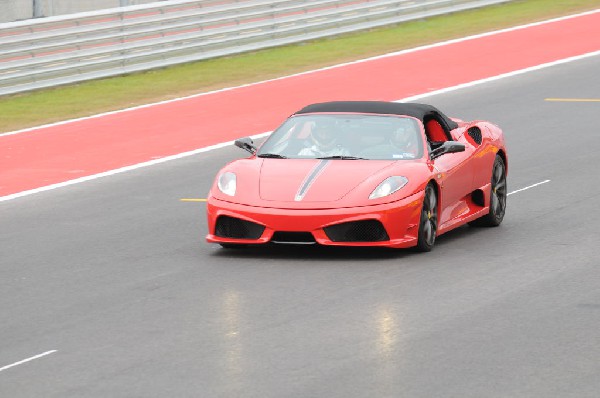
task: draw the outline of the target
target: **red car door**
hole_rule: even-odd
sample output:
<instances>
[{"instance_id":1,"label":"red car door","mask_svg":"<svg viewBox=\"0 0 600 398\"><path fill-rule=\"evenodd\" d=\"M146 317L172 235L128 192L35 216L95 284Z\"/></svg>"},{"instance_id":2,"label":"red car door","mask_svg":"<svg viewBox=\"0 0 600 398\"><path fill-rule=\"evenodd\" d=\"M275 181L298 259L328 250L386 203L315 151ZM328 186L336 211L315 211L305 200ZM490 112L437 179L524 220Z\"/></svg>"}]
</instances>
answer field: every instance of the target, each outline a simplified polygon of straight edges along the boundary
<instances>
[{"instance_id":1,"label":"red car door","mask_svg":"<svg viewBox=\"0 0 600 398\"><path fill-rule=\"evenodd\" d=\"M459 219L468 214L471 210L468 205L467 197L475 189L473 185L474 178L473 161L473 156L476 148L470 143L462 137L457 140L465 145L465 151L456 153L447 153L433 160L433 166L437 171L438 182L440 185L441 196L438 201L439 202L440 216L438 227L440 229L444 227L444 224L456 219Z\"/></svg>"}]
</instances>

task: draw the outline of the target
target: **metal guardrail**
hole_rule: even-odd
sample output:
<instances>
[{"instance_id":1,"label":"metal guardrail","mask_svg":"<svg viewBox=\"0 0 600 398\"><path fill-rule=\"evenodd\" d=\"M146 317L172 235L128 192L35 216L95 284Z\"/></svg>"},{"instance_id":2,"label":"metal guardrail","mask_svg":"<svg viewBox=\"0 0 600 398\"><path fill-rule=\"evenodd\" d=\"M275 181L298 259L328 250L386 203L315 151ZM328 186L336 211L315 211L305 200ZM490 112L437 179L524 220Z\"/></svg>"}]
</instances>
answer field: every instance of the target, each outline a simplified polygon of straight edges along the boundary
<instances>
[{"instance_id":1,"label":"metal guardrail","mask_svg":"<svg viewBox=\"0 0 600 398\"><path fill-rule=\"evenodd\" d=\"M506 0L257 0L172 0L152 4L0 24L0 95L9 94L146 70L298 42L479 7L511 1Z\"/></svg>"}]
</instances>

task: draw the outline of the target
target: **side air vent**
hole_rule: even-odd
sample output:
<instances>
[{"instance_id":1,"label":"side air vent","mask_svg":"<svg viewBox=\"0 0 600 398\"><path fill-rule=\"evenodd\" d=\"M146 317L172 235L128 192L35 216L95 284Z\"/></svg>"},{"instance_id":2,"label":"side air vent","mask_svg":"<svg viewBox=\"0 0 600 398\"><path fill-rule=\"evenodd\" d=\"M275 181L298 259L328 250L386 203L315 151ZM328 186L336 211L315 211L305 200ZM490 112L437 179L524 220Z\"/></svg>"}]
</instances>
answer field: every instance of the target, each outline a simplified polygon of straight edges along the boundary
<instances>
[{"instance_id":1,"label":"side air vent","mask_svg":"<svg viewBox=\"0 0 600 398\"><path fill-rule=\"evenodd\" d=\"M482 135L481 131L479 127L472 127L468 129L468 134L473 140L475 142L479 145L482 143Z\"/></svg>"},{"instance_id":2,"label":"side air vent","mask_svg":"<svg viewBox=\"0 0 600 398\"><path fill-rule=\"evenodd\" d=\"M479 206L483 207L485 203L484 200L484 195L483 191L478 189L473 192L472 192L471 196L473 203L474 203Z\"/></svg>"},{"instance_id":3,"label":"side air vent","mask_svg":"<svg viewBox=\"0 0 600 398\"><path fill-rule=\"evenodd\" d=\"M242 239L259 239L265 228L264 226L248 221L228 216L219 216L216 221L215 234L217 236L225 238Z\"/></svg>"},{"instance_id":4,"label":"side air vent","mask_svg":"<svg viewBox=\"0 0 600 398\"><path fill-rule=\"evenodd\" d=\"M338 224L323 228L326 234L331 241L338 242L376 242L389 240L389 237L382 224L376 220L360 220L362 221L357 221Z\"/></svg>"}]
</instances>

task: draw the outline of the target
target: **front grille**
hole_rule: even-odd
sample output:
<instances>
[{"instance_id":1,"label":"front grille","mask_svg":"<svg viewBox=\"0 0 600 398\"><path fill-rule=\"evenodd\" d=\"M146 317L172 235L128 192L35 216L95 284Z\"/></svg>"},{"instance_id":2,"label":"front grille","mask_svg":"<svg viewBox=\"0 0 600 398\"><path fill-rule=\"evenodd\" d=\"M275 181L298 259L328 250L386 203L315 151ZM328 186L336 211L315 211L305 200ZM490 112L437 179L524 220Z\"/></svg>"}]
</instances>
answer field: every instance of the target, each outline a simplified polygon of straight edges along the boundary
<instances>
[{"instance_id":1,"label":"front grille","mask_svg":"<svg viewBox=\"0 0 600 398\"><path fill-rule=\"evenodd\" d=\"M308 232L294 232L282 231L274 232L271 242L278 243L285 243L308 244L317 243L312 233Z\"/></svg>"},{"instance_id":2,"label":"front grille","mask_svg":"<svg viewBox=\"0 0 600 398\"><path fill-rule=\"evenodd\" d=\"M264 226L249 221L227 216L219 216L216 221L215 234L217 236L225 238L244 239L256 239L260 238L265 228Z\"/></svg>"},{"instance_id":3,"label":"front grille","mask_svg":"<svg viewBox=\"0 0 600 398\"><path fill-rule=\"evenodd\" d=\"M376 220L363 220L359 221L349 222L330 226L324 228L325 233L331 241L338 242L376 242L389 240L389 237L382 224Z\"/></svg>"}]
</instances>

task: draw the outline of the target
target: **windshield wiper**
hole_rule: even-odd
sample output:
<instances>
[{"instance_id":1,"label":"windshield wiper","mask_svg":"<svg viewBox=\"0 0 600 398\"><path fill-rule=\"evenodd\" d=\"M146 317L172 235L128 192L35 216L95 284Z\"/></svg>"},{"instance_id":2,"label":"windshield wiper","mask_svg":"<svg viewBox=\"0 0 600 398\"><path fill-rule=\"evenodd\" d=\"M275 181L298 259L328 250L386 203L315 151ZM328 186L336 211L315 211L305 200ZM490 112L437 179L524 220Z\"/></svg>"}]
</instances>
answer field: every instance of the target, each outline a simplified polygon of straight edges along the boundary
<instances>
[{"instance_id":1,"label":"windshield wiper","mask_svg":"<svg viewBox=\"0 0 600 398\"><path fill-rule=\"evenodd\" d=\"M266 153L258 155L259 158L272 158L285 159L288 157L279 154L271 153Z\"/></svg>"},{"instance_id":2,"label":"windshield wiper","mask_svg":"<svg viewBox=\"0 0 600 398\"><path fill-rule=\"evenodd\" d=\"M329 156L319 157L316 159L327 160L333 159L352 160L366 160L365 158L353 156L343 155L332 155L334 156Z\"/></svg>"}]
</instances>

